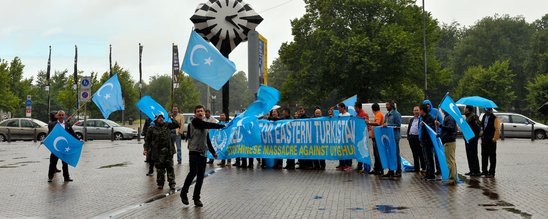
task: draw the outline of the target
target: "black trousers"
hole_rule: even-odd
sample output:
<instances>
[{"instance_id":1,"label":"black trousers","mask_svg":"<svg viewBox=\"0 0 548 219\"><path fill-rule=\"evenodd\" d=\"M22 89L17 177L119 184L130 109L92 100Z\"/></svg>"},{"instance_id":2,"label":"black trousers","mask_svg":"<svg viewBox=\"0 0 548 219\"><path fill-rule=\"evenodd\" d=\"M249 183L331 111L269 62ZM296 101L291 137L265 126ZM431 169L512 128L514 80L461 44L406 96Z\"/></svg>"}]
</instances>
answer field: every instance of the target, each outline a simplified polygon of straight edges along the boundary
<instances>
[{"instance_id":1,"label":"black trousers","mask_svg":"<svg viewBox=\"0 0 548 219\"><path fill-rule=\"evenodd\" d=\"M494 175L495 174L496 162L496 142L494 142L490 139L486 139L482 138L482 147L481 151L482 161L482 172ZM488 169L489 162L490 164L489 168Z\"/></svg>"},{"instance_id":2,"label":"black trousers","mask_svg":"<svg viewBox=\"0 0 548 219\"><path fill-rule=\"evenodd\" d=\"M373 171L376 172L383 172L382 164L380 160L380 156L378 150L378 148L374 137L373 140L373 144L374 160L374 167Z\"/></svg>"},{"instance_id":3,"label":"black trousers","mask_svg":"<svg viewBox=\"0 0 548 219\"><path fill-rule=\"evenodd\" d=\"M293 159L287 159L286 162L286 167L293 168L295 167L295 160Z\"/></svg>"},{"instance_id":4,"label":"black trousers","mask_svg":"<svg viewBox=\"0 0 548 219\"><path fill-rule=\"evenodd\" d=\"M465 143L466 153L469 169L471 173L480 173L480 169L478 155L478 137L473 137L475 138L470 139L468 143Z\"/></svg>"},{"instance_id":5,"label":"black trousers","mask_svg":"<svg viewBox=\"0 0 548 219\"><path fill-rule=\"evenodd\" d=\"M418 135L410 135L407 137L412 151L414 166L416 172L417 172L421 169L425 170L426 169L426 165L425 163L421 145L420 146L420 141Z\"/></svg>"},{"instance_id":6,"label":"black trousers","mask_svg":"<svg viewBox=\"0 0 548 219\"><path fill-rule=\"evenodd\" d=\"M193 195L193 200L199 200L200 198L201 189L203 182L206 166L207 158L196 153L189 153L189 166L190 170L186 178L181 192L181 196L187 194L190 186L194 178L197 177Z\"/></svg>"},{"instance_id":7,"label":"black trousers","mask_svg":"<svg viewBox=\"0 0 548 219\"><path fill-rule=\"evenodd\" d=\"M426 162L426 177L430 179L434 179L435 177L435 173L434 169L435 163L434 165L434 160L433 156L434 156L433 150L434 150L433 145L429 143L421 143L423 151L423 155Z\"/></svg>"},{"instance_id":8,"label":"black trousers","mask_svg":"<svg viewBox=\"0 0 548 219\"><path fill-rule=\"evenodd\" d=\"M57 156L52 153L51 153L50 157L50 161L48 173L48 178L51 179L53 178L57 168L56 167L57 164L59 159ZM70 178L68 170L68 165L66 162L62 161L62 167L63 175L64 179L68 179Z\"/></svg>"}]
</instances>

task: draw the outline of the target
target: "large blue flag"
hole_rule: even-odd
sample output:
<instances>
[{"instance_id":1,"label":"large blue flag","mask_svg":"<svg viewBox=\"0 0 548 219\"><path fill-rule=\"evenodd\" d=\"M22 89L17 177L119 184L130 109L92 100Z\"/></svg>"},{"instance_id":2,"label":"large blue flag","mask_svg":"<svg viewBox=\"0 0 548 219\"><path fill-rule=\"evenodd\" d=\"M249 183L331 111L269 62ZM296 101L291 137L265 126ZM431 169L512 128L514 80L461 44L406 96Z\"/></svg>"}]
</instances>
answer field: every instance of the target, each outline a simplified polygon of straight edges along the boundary
<instances>
[{"instance_id":1,"label":"large blue flag","mask_svg":"<svg viewBox=\"0 0 548 219\"><path fill-rule=\"evenodd\" d=\"M57 124L51 132L46 138L43 143L52 153L60 159L65 162L69 165L76 167L80 158L81 153L82 149L83 143L68 133L61 125Z\"/></svg>"},{"instance_id":2,"label":"large blue flag","mask_svg":"<svg viewBox=\"0 0 548 219\"><path fill-rule=\"evenodd\" d=\"M192 31L184 58L183 67L183 71L185 72L195 79L204 83L217 90L219 90L232 76L236 70L236 67L234 63L222 55L215 47L210 44L194 31Z\"/></svg>"},{"instance_id":3,"label":"large blue flag","mask_svg":"<svg viewBox=\"0 0 548 219\"><path fill-rule=\"evenodd\" d=\"M158 103L149 96L143 96L136 104L136 106L146 115L151 119L154 120L157 115L163 115L165 123L166 122L171 122L171 120L168 115L168 112Z\"/></svg>"},{"instance_id":4,"label":"large blue flag","mask_svg":"<svg viewBox=\"0 0 548 219\"><path fill-rule=\"evenodd\" d=\"M276 89L272 87L261 85L258 90L257 96L257 100L252 103L243 113L238 116L243 117L252 116L259 117L268 113L276 104L280 99L280 92Z\"/></svg>"},{"instance_id":5,"label":"large blue flag","mask_svg":"<svg viewBox=\"0 0 548 219\"><path fill-rule=\"evenodd\" d=\"M383 169L397 170L398 163L397 162L396 144L395 140L394 129L393 127L382 127L378 126L374 128L375 138L379 155Z\"/></svg>"},{"instance_id":6,"label":"large blue flag","mask_svg":"<svg viewBox=\"0 0 548 219\"><path fill-rule=\"evenodd\" d=\"M348 111L352 116L356 116L357 115L357 111L356 113L354 106L357 101L357 95L355 95L343 101L343 103L347 106L348 110Z\"/></svg>"},{"instance_id":7,"label":"large blue flag","mask_svg":"<svg viewBox=\"0 0 548 219\"><path fill-rule=\"evenodd\" d=\"M453 100L449 95L446 95L444 99L442 101L440 105L440 108L444 110L446 112L455 120L457 125L460 127L466 141L467 141L475 137L474 133L469 125L463 117L460 111Z\"/></svg>"},{"instance_id":8,"label":"large blue flag","mask_svg":"<svg viewBox=\"0 0 548 219\"><path fill-rule=\"evenodd\" d=\"M95 103L102 113L105 119L108 119L109 115L113 112L120 110L124 110L124 106L121 87L117 74L116 74L108 80L96 91L92 97L92 101Z\"/></svg>"},{"instance_id":9,"label":"large blue flag","mask_svg":"<svg viewBox=\"0 0 548 219\"><path fill-rule=\"evenodd\" d=\"M434 130L423 122L424 125L427 129L430 137L434 146L436 156L437 156L439 163L441 171L442 176L442 180L444 181L448 180L449 172L449 170L447 164L444 150L444 146L440 138L439 138Z\"/></svg>"}]
</instances>

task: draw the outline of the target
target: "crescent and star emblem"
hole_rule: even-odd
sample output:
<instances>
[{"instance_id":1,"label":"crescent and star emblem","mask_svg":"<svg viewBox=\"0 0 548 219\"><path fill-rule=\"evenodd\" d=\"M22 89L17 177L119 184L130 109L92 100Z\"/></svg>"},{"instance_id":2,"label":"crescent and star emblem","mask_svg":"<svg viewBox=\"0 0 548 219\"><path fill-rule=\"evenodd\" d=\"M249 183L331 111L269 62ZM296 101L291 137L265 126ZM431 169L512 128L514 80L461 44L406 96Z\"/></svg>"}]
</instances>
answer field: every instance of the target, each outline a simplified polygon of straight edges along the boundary
<instances>
[{"instance_id":1,"label":"crescent and star emblem","mask_svg":"<svg viewBox=\"0 0 548 219\"><path fill-rule=\"evenodd\" d=\"M56 138L55 139L53 143L53 146L56 151L61 152L57 147L57 143L62 140L63 141L65 141L68 145L68 142L66 138L62 136L60 136Z\"/></svg>"},{"instance_id":2,"label":"crescent and star emblem","mask_svg":"<svg viewBox=\"0 0 548 219\"><path fill-rule=\"evenodd\" d=\"M113 89L113 84L111 83L105 83L104 85L99 88L99 91L98 89L96 93L97 95L97 96L101 97L100 92L102 89L108 86L112 87L110 88Z\"/></svg>"},{"instance_id":3,"label":"crescent and star emblem","mask_svg":"<svg viewBox=\"0 0 548 219\"><path fill-rule=\"evenodd\" d=\"M209 53L208 49L203 45L199 44L193 47L190 54L190 63L192 66L196 66L200 65L196 63L194 61L194 54L197 50L201 49L205 50L206 53ZM204 59L204 64L211 65L211 64L213 61L210 56L206 59Z\"/></svg>"}]
</instances>

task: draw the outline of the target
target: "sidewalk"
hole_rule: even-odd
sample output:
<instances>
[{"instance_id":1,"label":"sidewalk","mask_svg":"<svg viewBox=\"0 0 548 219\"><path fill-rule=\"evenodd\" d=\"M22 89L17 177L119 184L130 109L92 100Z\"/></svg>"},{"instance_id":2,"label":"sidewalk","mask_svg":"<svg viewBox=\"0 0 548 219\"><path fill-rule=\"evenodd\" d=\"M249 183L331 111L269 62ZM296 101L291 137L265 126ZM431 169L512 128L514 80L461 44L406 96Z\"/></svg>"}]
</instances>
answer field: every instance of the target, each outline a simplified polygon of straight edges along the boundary
<instances>
[{"instance_id":1,"label":"sidewalk","mask_svg":"<svg viewBox=\"0 0 548 219\"><path fill-rule=\"evenodd\" d=\"M155 187L155 177L146 177L146 164L142 155L142 145L135 141L98 141L86 143L79 166L70 170L74 182L64 183L59 173L52 183L47 183L47 172L50 154L45 148L31 142L0 143L0 186L0 217L39 217L80 218L84 217L145 218L155 217L198 218L308 218L425 217L500 217L505 218L528 217L548 218L548 172L544 170L548 165L548 141L537 141L508 139L498 145L497 174L495 179L478 178L466 179L456 187L444 186L439 182L423 182L416 173L404 173L400 180L381 180L375 176L335 171L336 161L329 161L326 171L304 170L270 170L209 167L207 171L211 173L204 181L202 196L203 208L182 205L178 192L167 196L168 188L160 191ZM460 175L468 171L463 141L458 141L457 146L457 164ZM175 165L177 188L181 187L187 172L188 153L184 151L183 165ZM406 138L401 140L402 152L406 158L411 158Z\"/></svg>"}]
</instances>

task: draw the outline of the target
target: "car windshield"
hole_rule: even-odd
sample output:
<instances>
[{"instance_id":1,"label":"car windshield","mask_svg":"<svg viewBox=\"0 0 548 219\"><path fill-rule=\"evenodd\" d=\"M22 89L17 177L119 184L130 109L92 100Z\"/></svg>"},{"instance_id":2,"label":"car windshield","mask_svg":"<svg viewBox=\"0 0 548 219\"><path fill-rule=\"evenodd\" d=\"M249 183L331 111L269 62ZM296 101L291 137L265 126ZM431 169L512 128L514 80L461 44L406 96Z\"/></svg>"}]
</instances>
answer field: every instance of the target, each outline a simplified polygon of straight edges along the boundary
<instances>
[{"instance_id":1,"label":"car windshield","mask_svg":"<svg viewBox=\"0 0 548 219\"><path fill-rule=\"evenodd\" d=\"M114 127L119 127L120 125L113 121L109 120L105 120L105 121L109 126Z\"/></svg>"}]
</instances>

